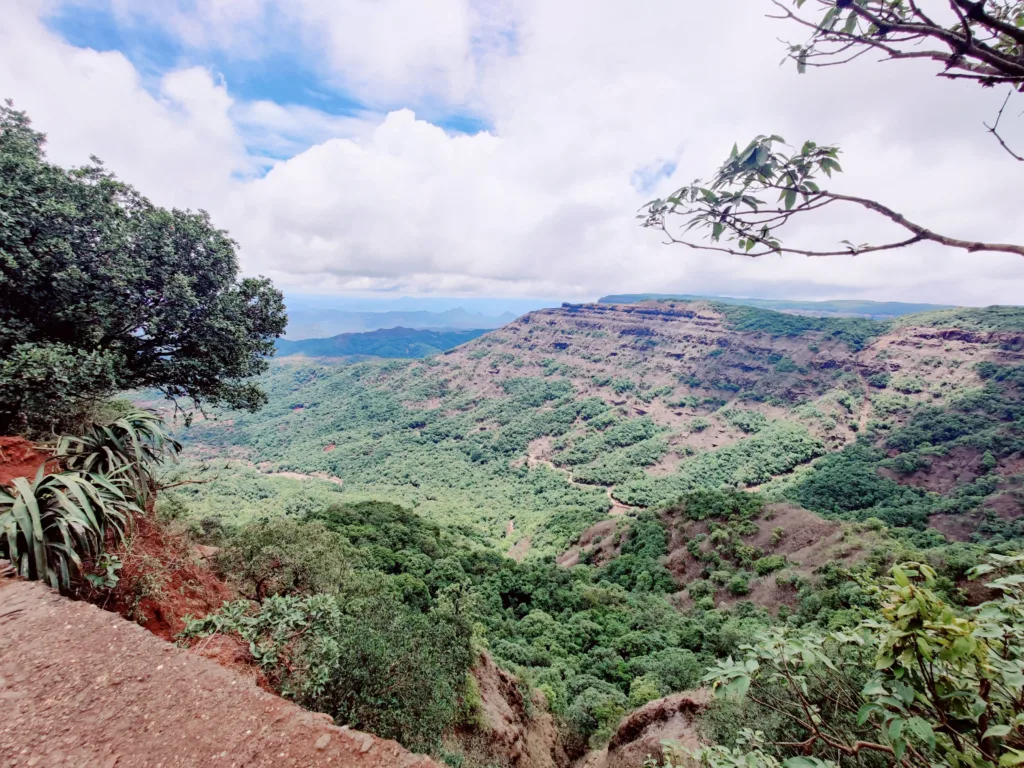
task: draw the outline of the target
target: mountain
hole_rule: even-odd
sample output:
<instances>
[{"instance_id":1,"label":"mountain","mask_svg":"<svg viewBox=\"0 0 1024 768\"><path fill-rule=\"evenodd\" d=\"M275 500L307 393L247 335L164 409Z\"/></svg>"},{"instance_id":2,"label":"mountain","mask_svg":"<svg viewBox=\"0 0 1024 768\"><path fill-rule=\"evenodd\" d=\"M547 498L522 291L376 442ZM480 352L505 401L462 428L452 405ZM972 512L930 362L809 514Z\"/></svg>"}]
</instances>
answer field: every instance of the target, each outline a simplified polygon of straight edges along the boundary
<instances>
[{"instance_id":1,"label":"mountain","mask_svg":"<svg viewBox=\"0 0 1024 768\"><path fill-rule=\"evenodd\" d=\"M354 311L325 308L289 308L286 338L292 340L315 338L324 338L347 333L358 333L397 327L437 330L464 330L497 328L515 319L516 315L508 312L495 316L486 316L459 308L436 312L430 311Z\"/></svg>"},{"instance_id":2,"label":"mountain","mask_svg":"<svg viewBox=\"0 0 1024 768\"><path fill-rule=\"evenodd\" d=\"M258 415L237 414L228 426L212 421L194 426L188 439L216 451L228 447L274 469L342 478L341 497L383 498L409 505L435 521L468 525L515 554L559 554L579 533L607 515L662 505L689 491L727 487L758 489L816 512L856 520L876 517L891 525L921 529L930 525L960 539L981 530L1010 532L1018 523L1024 423L1019 403L1024 344L1024 310L1010 307L944 310L884 321L856 318L807 317L710 302L650 302L637 304L565 305L532 313L442 355L419 362L398 361L341 368L277 366L265 380L272 400Z\"/></svg>"},{"instance_id":3,"label":"mountain","mask_svg":"<svg viewBox=\"0 0 1024 768\"><path fill-rule=\"evenodd\" d=\"M604 296L598 299L598 303L632 304L650 301L710 301L724 304L739 305L790 313L823 316L865 317L879 319L892 318L915 313L954 308L950 305L940 305L919 303L883 302L860 300L804 301L722 297L711 297L680 294L625 294Z\"/></svg>"},{"instance_id":4,"label":"mountain","mask_svg":"<svg viewBox=\"0 0 1024 768\"><path fill-rule=\"evenodd\" d=\"M278 356L303 355L309 357L333 358L356 356L367 356L387 358L422 358L450 349L485 334L487 329L476 329L464 331L443 331L423 330L398 327L361 333L342 334L328 338L317 338L292 341L278 338L276 346Z\"/></svg>"},{"instance_id":5,"label":"mountain","mask_svg":"<svg viewBox=\"0 0 1024 768\"><path fill-rule=\"evenodd\" d=\"M287 580L344 574L342 609L363 612L323 628L321 599L290 596L265 602L256 620L227 606L203 626L261 648L306 625L312 639L263 662L272 680L322 664L321 649L368 645L383 652L446 639L429 631L469 609L473 636L487 641L440 750L446 765L624 766L668 739L709 738L719 744L735 743L738 724L755 717L779 741L788 731L769 716L725 701L708 710L690 694L717 664L730 666L764 635L784 626L806 638L828 630L852 631L864 620L900 622L877 613L874 587L895 562L924 563L934 570L944 616L973 616L966 607L991 598L964 577L990 553L1018 551L1024 538L1024 308L943 309L884 320L796 315L725 303L660 301L631 304L596 303L538 310L438 356L337 366L295 359L275 363L262 382L270 399L263 411L197 418L185 435L185 474L196 478L169 491L160 512L190 527L244 565L236 577L248 595L269 579ZM403 623L381 622L358 595L377 584L402 602ZM335 663L332 702L366 681L359 663ZM878 655L871 645L847 679L855 692ZM383 658L367 681L378 686L393 662ZM893 575L919 583L928 571L916 566ZM411 710L433 697L417 687ZM414 656L417 670L439 655ZM865 638L896 636L875 630Z\"/></svg>"}]
</instances>

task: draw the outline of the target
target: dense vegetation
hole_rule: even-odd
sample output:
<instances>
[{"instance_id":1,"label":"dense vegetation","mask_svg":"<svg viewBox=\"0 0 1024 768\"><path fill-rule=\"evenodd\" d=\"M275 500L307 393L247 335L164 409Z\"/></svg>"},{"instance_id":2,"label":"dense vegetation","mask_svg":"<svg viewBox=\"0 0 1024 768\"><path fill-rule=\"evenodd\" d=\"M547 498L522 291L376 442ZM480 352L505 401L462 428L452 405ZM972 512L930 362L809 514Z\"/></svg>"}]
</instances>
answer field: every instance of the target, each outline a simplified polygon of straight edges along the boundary
<instances>
[{"instance_id":1,"label":"dense vegetation","mask_svg":"<svg viewBox=\"0 0 1024 768\"><path fill-rule=\"evenodd\" d=\"M589 373L581 365L595 362L569 346L575 335L601 343L603 330L550 326L556 352L534 351L498 331L438 359L342 366L276 363L263 381L271 400L262 413L196 423L186 437L196 457L208 459L207 484L184 486L167 495L160 509L188 520L197 534L223 546L222 568L253 603L194 626L193 632L232 628L261 647L272 642L280 614L309 616L311 595L330 595L321 632L339 647L354 643L347 589L442 623L456 594L473 631L448 627L471 661L483 646L525 686L540 688L574 750L605 742L625 712L653 698L695 686L708 671L774 629L815 634L852 629L878 605L867 586L898 560L915 560L935 569L940 598L960 607L967 596L957 586L986 553L1020 547L1019 523L986 505L1015 492L1024 375L1013 365L889 351L890 323L716 308L736 340L703 353L669 385L649 384L641 367L615 360L615 374ZM403 657L440 685L439 711L426 713L397 700L387 701L386 733L435 752L450 728L473 729L473 683L458 683L459 669L433 669L408 649ZM316 667L301 648L266 655L267 677L305 703L361 723L359 709L336 708L362 682L340 671L315 684L292 672ZM787 537L801 533L775 523L765 498L805 507L842 523L814 566L804 567L788 558ZM633 508L562 567L554 561L586 528L608 519L609 495ZM716 704L701 726L730 749L742 721L736 711ZM977 520L969 544L951 544L931 525L944 517ZM809 364L825 346L868 371ZM754 369L773 389L718 386ZM947 462L966 464L956 481L927 490ZM665 563L671 545L687 566L683 582ZM632 331L628 341L654 350L657 339ZM212 461L227 451L263 466ZM989 319L1021 328L1020 311ZM470 765L444 741L453 765ZM759 487L766 497L730 489ZM416 626L408 616L391 626ZM667 460L669 471L650 471Z\"/></svg>"},{"instance_id":2,"label":"dense vegetation","mask_svg":"<svg viewBox=\"0 0 1024 768\"><path fill-rule=\"evenodd\" d=\"M45 137L31 128L28 117L8 106L0 106L0 433L47 432L78 426L82 415L117 392L136 387L156 387L169 397L255 410L266 398L249 378L265 370L274 339L285 330L282 295L264 278L239 279L235 243L203 213L161 209L97 164L68 170L47 162L44 152Z\"/></svg>"},{"instance_id":3,"label":"dense vegetation","mask_svg":"<svg viewBox=\"0 0 1024 768\"><path fill-rule=\"evenodd\" d=\"M319 338L296 340L277 339L275 345L279 355L298 355L334 358L339 357L366 356L388 358L423 358L455 347L480 336L487 332L483 329L471 330L430 330L397 327L358 333L342 334L328 338Z\"/></svg>"}]
</instances>

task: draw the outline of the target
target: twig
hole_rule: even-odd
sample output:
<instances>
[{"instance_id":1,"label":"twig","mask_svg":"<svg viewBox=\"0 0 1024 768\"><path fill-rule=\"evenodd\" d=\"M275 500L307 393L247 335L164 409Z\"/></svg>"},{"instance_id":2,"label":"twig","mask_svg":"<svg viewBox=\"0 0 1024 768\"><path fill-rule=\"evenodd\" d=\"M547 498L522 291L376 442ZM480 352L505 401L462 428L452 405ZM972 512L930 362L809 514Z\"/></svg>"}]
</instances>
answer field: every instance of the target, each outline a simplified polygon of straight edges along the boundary
<instances>
[{"instance_id":1,"label":"twig","mask_svg":"<svg viewBox=\"0 0 1024 768\"><path fill-rule=\"evenodd\" d=\"M1018 161L1024 162L1024 156L1018 155L1010 148L998 132L998 126L1004 111L1013 93L1012 91L1006 94L1007 96L998 112L997 117L993 125L989 126L987 123L983 123L990 133L994 136L1005 151Z\"/></svg>"}]
</instances>

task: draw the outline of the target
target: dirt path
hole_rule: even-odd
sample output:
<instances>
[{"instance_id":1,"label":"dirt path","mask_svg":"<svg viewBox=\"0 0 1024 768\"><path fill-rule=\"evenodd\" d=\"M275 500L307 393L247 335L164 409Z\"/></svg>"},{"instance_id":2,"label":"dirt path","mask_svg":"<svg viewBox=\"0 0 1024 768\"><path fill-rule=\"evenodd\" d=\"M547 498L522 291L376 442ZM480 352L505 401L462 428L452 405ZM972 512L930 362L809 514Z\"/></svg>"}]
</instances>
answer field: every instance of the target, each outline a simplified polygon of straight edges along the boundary
<instances>
[{"instance_id":1,"label":"dirt path","mask_svg":"<svg viewBox=\"0 0 1024 768\"><path fill-rule=\"evenodd\" d=\"M0 766L91 768L181 768L221 766L341 766L347 768L440 768L428 758L409 753L395 743L330 724L328 716L311 713L268 692L216 663L161 640L139 626L89 604L66 600L40 584L0 578Z\"/></svg>"},{"instance_id":2,"label":"dirt path","mask_svg":"<svg viewBox=\"0 0 1024 768\"><path fill-rule=\"evenodd\" d=\"M532 445L528 447L527 460L527 466L531 468L542 465L558 473L565 475L570 483L578 487L591 490L597 487L575 481L572 472L555 465L549 460L535 454ZM622 515L639 510L639 507L631 506L618 501L612 496L614 487L605 487L605 493L611 505L608 514L614 516Z\"/></svg>"}]
</instances>

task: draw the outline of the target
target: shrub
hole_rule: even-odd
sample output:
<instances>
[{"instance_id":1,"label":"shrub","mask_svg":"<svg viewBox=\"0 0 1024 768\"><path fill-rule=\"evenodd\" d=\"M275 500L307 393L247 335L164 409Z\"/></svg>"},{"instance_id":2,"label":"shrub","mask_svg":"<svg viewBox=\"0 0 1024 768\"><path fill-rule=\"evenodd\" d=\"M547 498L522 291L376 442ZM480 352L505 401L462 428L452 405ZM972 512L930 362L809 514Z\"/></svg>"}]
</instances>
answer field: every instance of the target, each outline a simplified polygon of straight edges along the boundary
<instances>
[{"instance_id":1,"label":"shrub","mask_svg":"<svg viewBox=\"0 0 1024 768\"><path fill-rule=\"evenodd\" d=\"M763 576L786 567L787 562L785 557L781 555L771 555L758 559L754 564L754 569L758 576Z\"/></svg>"},{"instance_id":2,"label":"shrub","mask_svg":"<svg viewBox=\"0 0 1024 768\"><path fill-rule=\"evenodd\" d=\"M218 613L189 623L184 634L188 637L203 637L217 632L237 634L250 643L258 662L276 688L305 707L330 714L337 722L395 740L414 750L427 750L438 747L442 733L457 717L472 659L470 644L471 629L465 618L465 609L457 605L443 606L425 614L405 607L385 591L371 591L370 596L344 601L330 595L271 597L255 612L247 601L228 604Z\"/></svg>"},{"instance_id":3,"label":"shrub","mask_svg":"<svg viewBox=\"0 0 1024 768\"><path fill-rule=\"evenodd\" d=\"M741 596L750 593L749 579L749 575L743 571L732 576L727 583L727 588L730 593L735 596Z\"/></svg>"},{"instance_id":4,"label":"shrub","mask_svg":"<svg viewBox=\"0 0 1024 768\"><path fill-rule=\"evenodd\" d=\"M657 675L651 674L646 674L633 680L629 689L628 702L630 707L636 708L659 698L663 695L662 684Z\"/></svg>"},{"instance_id":5,"label":"shrub","mask_svg":"<svg viewBox=\"0 0 1024 768\"><path fill-rule=\"evenodd\" d=\"M597 748L609 739L625 712L628 705L627 698L617 690L609 688L596 688L592 687L584 690L574 698L568 709L566 718L573 731L593 748Z\"/></svg>"},{"instance_id":6,"label":"shrub","mask_svg":"<svg viewBox=\"0 0 1024 768\"><path fill-rule=\"evenodd\" d=\"M153 484L152 467L163 462L167 457L178 455L182 445L172 438L165 422L153 411L132 409L111 423L93 423L79 436L66 435L61 437L56 448L56 457L70 470L104 475L127 490L130 489L138 503L144 505Z\"/></svg>"},{"instance_id":7,"label":"shrub","mask_svg":"<svg viewBox=\"0 0 1024 768\"><path fill-rule=\"evenodd\" d=\"M715 588L707 581L698 579L687 584L687 591L689 595L695 602L702 598L713 594Z\"/></svg>"},{"instance_id":8,"label":"shrub","mask_svg":"<svg viewBox=\"0 0 1024 768\"><path fill-rule=\"evenodd\" d=\"M241 594L254 601L261 603L271 596L337 592L341 585L351 577L352 563L356 555L344 537L327 529L322 522L303 523L287 517L280 517L269 521L252 523L241 529L217 554L217 564L222 574Z\"/></svg>"},{"instance_id":9,"label":"shrub","mask_svg":"<svg viewBox=\"0 0 1024 768\"><path fill-rule=\"evenodd\" d=\"M141 511L128 500L120 489L103 476L74 473L46 474L41 467L34 480L14 477L10 491L0 490L0 554L14 565L23 578L46 581L52 587L68 591L72 577L80 572L83 558L99 559L108 538L118 542L123 535L128 513Z\"/></svg>"}]
</instances>

